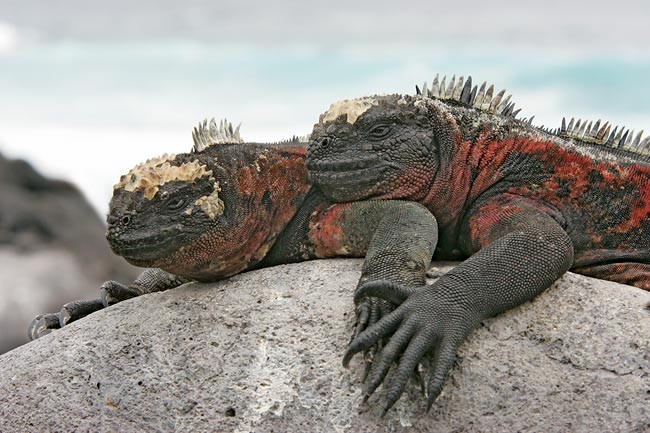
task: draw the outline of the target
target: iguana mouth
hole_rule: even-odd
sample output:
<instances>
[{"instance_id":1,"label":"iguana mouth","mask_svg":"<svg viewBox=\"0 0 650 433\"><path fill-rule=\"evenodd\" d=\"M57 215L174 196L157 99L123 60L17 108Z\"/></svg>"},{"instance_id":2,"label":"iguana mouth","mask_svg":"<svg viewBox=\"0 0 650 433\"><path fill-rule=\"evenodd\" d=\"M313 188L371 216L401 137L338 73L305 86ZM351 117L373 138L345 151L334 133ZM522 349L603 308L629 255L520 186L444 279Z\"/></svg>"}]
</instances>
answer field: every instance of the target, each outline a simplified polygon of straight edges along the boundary
<instances>
[{"instance_id":1,"label":"iguana mouth","mask_svg":"<svg viewBox=\"0 0 650 433\"><path fill-rule=\"evenodd\" d=\"M308 168L311 179L314 183L324 185L331 184L360 183L373 182L384 176L386 171L395 166L393 163L386 162L379 158L365 158L367 159L348 160L344 160L329 162L319 162L311 164Z\"/></svg>"},{"instance_id":2,"label":"iguana mouth","mask_svg":"<svg viewBox=\"0 0 650 433\"><path fill-rule=\"evenodd\" d=\"M382 159L375 157L368 158L360 158L345 160L314 162L309 165L308 169L320 172L346 172L375 167L382 164Z\"/></svg>"},{"instance_id":3,"label":"iguana mouth","mask_svg":"<svg viewBox=\"0 0 650 433\"><path fill-rule=\"evenodd\" d=\"M177 241L177 236L182 232L177 228L177 235L171 237L169 231L152 235L129 239L125 239L118 236L107 235L110 247L114 253L121 256L131 263L138 262L149 262L160 259L168 255L168 252Z\"/></svg>"},{"instance_id":4,"label":"iguana mouth","mask_svg":"<svg viewBox=\"0 0 650 433\"><path fill-rule=\"evenodd\" d=\"M130 262L133 261L147 261L159 259L165 255L160 253L165 251L167 245L171 243L169 240L156 243L148 244L144 242L140 242L137 244L127 246L123 245L117 245L111 242L111 248L113 252L121 256Z\"/></svg>"},{"instance_id":5,"label":"iguana mouth","mask_svg":"<svg viewBox=\"0 0 650 433\"><path fill-rule=\"evenodd\" d=\"M152 265L155 261L150 259L147 260L131 258L126 256L123 256L124 260L125 260L130 264L134 266L141 267L153 267Z\"/></svg>"},{"instance_id":6,"label":"iguana mouth","mask_svg":"<svg viewBox=\"0 0 650 433\"><path fill-rule=\"evenodd\" d=\"M350 184L373 182L383 177L385 172L389 169L389 165L374 167L362 169L340 172L342 171L318 172L310 172L310 178L314 183L322 185L335 184Z\"/></svg>"}]
</instances>

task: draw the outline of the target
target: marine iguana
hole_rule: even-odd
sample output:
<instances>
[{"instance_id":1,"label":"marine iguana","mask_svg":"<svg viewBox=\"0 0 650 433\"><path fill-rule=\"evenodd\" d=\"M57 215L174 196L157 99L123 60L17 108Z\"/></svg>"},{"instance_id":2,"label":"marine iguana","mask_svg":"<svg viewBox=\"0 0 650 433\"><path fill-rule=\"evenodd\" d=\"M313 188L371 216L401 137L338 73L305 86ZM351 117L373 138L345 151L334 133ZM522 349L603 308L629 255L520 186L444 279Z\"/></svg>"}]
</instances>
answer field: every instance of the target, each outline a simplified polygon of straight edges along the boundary
<instances>
[{"instance_id":1,"label":"marine iguana","mask_svg":"<svg viewBox=\"0 0 650 433\"><path fill-rule=\"evenodd\" d=\"M504 99L505 89L494 96L494 86L472 86L471 77L440 81L437 75L430 88L426 83L412 95L373 96L335 102L313 127L306 160L310 178L332 202L346 202L384 199L408 200L423 204L436 218L439 236L435 257L467 259L430 286L396 284L390 281L374 281L359 285L354 299L364 312L375 299L387 299L399 305L392 313L371 320L365 312L358 319L360 330L344 355L344 366L355 353L368 350L387 337L389 342L374 357L366 390L366 399L384 381L393 363L398 363L388 387L386 409L390 408L402 393L412 372L426 352L434 351L432 371L428 384L428 408L439 394L462 340L486 317L492 316L532 299L568 270L650 290L650 138L598 122L564 121L556 131L532 125L532 119L519 119L509 96Z\"/></svg>"},{"instance_id":2,"label":"marine iguana","mask_svg":"<svg viewBox=\"0 0 650 433\"><path fill-rule=\"evenodd\" d=\"M147 293L169 289L189 281L211 282L251 269L318 258L341 256L366 257L360 282L380 280L415 286L423 285L436 241L435 219L423 205L406 201L369 201L354 203L333 204L309 184L305 162L306 143L296 138L278 143L245 143L229 121L221 121L219 125L213 119L209 124L205 121L193 130L194 145L191 152L177 155L164 155L137 165L115 185L107 220L108 226L106 236L112 250L132 264L148 268L129 286L111 280L103 284L101 300L69 302L57 313L39 315L30 324L28 332L32 340L114 303ZM394 232L395 225L418 229L414 231Z\"/></svg>"}]
</instances>

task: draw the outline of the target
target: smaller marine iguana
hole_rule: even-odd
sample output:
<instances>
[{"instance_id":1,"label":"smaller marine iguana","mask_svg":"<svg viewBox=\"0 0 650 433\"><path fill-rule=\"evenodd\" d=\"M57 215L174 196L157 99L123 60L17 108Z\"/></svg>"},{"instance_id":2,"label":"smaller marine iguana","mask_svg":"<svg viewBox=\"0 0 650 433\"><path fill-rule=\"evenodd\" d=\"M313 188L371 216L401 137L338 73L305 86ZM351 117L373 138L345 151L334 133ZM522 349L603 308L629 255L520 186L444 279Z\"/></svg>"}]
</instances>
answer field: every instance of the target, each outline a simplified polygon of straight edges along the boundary
<instances>
[{"instance_id":1,"label":"smaller marine iguana","mask_svg":"<svg viewBox=\"0 0 650 433\"><path fill-rule=\"evenodd\" d=\"M346 365L355 353L368 350L384 338L390 338L373 360L366 392L367 397L384 381L393 363L398 362L388 387L386 410L400 397L414 368L428 351L434 350L432 371L428 386L429 408L437 396L454 361L457 347L482 320L530 300L547 288L567 270L628 284L650 291L650 138L600 122L562 121L562 126L554 131L532 126L532 120L517 119L513 104L503 90L494 96L494 86L472 86L472 79L435 79L431 87L426 84L414 94L365 97L333 103L314 127L308 148L307 163L311 181L336 203L379 199L408 200L425 205L435 217L440 236L436 257L468 259L430 286L374 281L359 286L354 299L364 310L376 296L402 305L378 321L369 319L365 313L358 318L361 331L351 343L343 360ZM408 269L408 262L385 264L386 269L396 265ZM418 227L405 227L417 236Z\"/></svg>"}]
</instances>

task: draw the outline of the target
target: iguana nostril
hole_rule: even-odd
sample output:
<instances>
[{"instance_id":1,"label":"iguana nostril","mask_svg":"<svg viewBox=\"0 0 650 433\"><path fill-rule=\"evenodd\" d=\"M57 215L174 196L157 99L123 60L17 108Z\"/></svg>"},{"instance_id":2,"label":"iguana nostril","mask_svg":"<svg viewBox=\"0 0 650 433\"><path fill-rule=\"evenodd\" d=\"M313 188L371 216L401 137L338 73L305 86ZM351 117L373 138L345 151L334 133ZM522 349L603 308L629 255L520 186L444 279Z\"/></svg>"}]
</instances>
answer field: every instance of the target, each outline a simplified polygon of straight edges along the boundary
<instances>
[{"instance_id":1,"label":"iguana nostril","mask_svg":"<svg viewBox=\"0 0 650 433\"><path fill-rule=\"evenodd\" d=\"M131 217L128 215L124 215L120 220L121 224L126 226L127 225L131 222Z\"/></svg>"}]
</instances>

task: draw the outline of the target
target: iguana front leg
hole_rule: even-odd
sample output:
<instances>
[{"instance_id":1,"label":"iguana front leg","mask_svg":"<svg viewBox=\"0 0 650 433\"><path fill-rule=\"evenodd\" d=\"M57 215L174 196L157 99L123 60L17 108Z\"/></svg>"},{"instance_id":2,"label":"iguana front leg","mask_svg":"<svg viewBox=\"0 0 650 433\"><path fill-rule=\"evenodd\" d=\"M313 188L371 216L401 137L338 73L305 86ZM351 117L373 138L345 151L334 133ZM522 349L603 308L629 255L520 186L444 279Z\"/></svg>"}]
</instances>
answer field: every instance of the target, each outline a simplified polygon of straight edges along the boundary
<instances>
[{"instance_id":1,"label":"iguana front leg","mask_svg":"<svg viewBox=\"0 0 650 433\"><path fill-rule=\"evenodd\" d=\"M354 298L356 306L357 320L352 339L356 338L363 330L375 323L391 311L416 289L425 286L425 276L437 243L437 225L434 216L423 206L417 203L401 201L366 201L334 205L322 211L312 214L308 234L309 241L314 247L315 257L331 257L344 255L356 257L365 256L361 277ZM365 283L387 281L395 285L386 288L381 298L362 295L359 290ZM371 363L367 362L363 376L364 381L370 370ZM368 347L366 351L374 351L379 345L372 349ZM382 370L386 365L380 363Z\"/></svg>"},{"instance_id":2,"label":"iguana front leg","mask_svg":"<svg viewBox=\"0 0 650 433\"><path fill-rule=\"evenodd\" d=\"M106 281L100 288L101 298L88 301L75 301L65 304L58 313L48 313L37 316L30 324L28 328L28 335L31 340L38 338L92 313L121 301L148 293L167 290L178 286L192 280L167 273L159 269L151 268L142 272L133 283L127 286L115 281Z\"/></svg>"},{"instance_id":3,"label":"iguana front leg","mask_svg":"<svg viewBox=\"0 0 650 433\"><path fill-rule=\"evenodd\" d=\"M349 224L355 224L359 227L367 227L367 231L374 229L370 241L362 270L362 275L355 291L354 301L357 306L357 323L354 338L367 328L389 313L411 293L426 284L426 274L437 243L438 232L435 218L427 209L414 203L396 201L384 202L359 202L352 210ZM383 297L364 297L359 290L364 284L377 281L388 281L394 284L387 286ZM379 221L375 228L368 224L369 219L363 214L371 212ZM409 287L407 291L398 289L398 287ZM364 379L368 372L366 368Z\"/></svg>"},{"instance_id":4,"label":"iguana front leg","mask_svg":"<svg viewBox=\"0 0 650 433\"><path fill-rule=\"evenodd\" d=\"M573 259L573 247L569 236L555 220L526 200L515 197L502 197L498 200L486 202L471 209L462 227L461 239L467 252L480 251L429 286L414 293L393 312L360 334L350 345L344 359L345 365L354 354L368 349L384 337L392 336L375 361L388 365L399 357L399 363L390 381L384 413L399 399L413 370L425 353L434 349L433 368L428 383L428 405L429 409L441 390L445 379L454 362L457 348L465 338L482 320L530 300L547 288L571 266ZM360 294L385 297L387 284L367 283L359 289ZM383 375L371 373L369 386L370 392L384 381L385 373L382 369Z\"/></svg>"}]
</instances>

